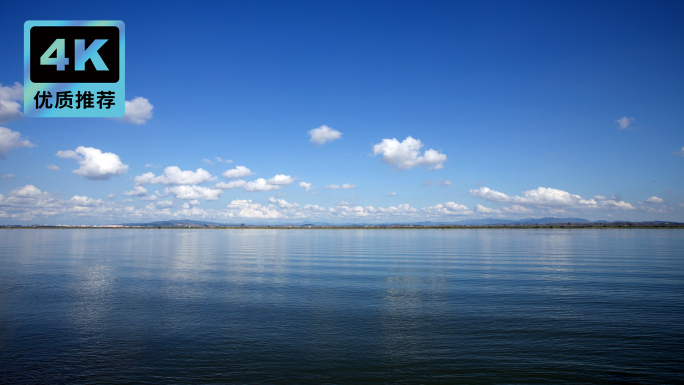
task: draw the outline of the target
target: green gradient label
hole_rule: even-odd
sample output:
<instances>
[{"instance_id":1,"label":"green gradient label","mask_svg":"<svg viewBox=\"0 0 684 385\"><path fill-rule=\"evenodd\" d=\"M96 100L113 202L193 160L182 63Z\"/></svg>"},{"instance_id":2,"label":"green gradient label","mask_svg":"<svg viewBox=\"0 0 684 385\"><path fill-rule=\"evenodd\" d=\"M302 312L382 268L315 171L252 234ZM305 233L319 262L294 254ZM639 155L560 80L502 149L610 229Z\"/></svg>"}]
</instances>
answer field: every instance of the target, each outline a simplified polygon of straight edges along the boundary
<instances>
[{"instance_id":1,"label":"green gradient label","mask_svg":"<svg viewBox=\"0 0 684 385\"><path fill-rule=\"evenodd\" d=\"M27 21L24 26L24 114L29 117L122 117L125 112L125 29L123 21Z\"/></svg>"}]
</instances>

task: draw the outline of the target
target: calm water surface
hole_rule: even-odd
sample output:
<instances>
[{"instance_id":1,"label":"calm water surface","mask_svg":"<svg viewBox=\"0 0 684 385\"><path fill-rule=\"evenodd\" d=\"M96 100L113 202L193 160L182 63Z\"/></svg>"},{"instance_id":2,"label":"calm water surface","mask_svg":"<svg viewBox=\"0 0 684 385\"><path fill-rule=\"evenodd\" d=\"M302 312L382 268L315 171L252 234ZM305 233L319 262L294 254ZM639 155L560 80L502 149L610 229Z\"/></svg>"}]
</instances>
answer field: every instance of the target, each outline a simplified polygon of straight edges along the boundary
<instances>
[{"instance_id":1,"label":"calm water surface","mask_svg":"<svg viewBox=\"0 0 684 385\"><path fill-rule=\"evenodd\" d=\"M0 230L0 383L384 383L672 383L684 381L684 230L535 230Z\"/></svg>"}]
</instances>

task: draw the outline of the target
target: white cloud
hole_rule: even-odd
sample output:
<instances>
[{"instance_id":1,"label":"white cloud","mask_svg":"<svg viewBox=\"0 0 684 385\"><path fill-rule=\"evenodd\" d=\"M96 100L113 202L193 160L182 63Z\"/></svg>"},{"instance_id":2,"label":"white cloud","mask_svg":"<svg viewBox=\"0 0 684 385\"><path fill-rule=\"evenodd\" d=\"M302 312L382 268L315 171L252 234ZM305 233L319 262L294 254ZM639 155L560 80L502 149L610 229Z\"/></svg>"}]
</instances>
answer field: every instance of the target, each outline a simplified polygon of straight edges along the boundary
<instances>
[{"instance_id":1,"label":"white cloud","mask_svg":"<svg viewBox=\"0 0 684 385\"><path fill-rule=\"evenodd\" d=\"M368 219L380 219L392 221L415 220L421 219L419 214L420 210L410 207L409 204L401 204L396 206L386 207L360 206L353 203L344 202L340 202L336 208L328 207L328 213L339 218L354 217L362 217ZM307 209L308 204L304 209L320 212L326 210L317 206L312 206Z\"/></svg>"},{"instance_id":2,"label":"white cloud","mask_svg":"<svg viewBox=\"0 0 684 385\"><path fill-rule=\"evenodd\" d=\"M31 148L36 146L27 139L23 138L19 132L4 127L0 127L0 159L5 159L5 156L9 151L23 147Z\"/></svg>"},{"instance_id":3,"label":"white cloud","mask_svg":"<svg viewBox=\"0 0 684 385\"><path fill-rule=\"evenodd\" d=\"M90 147L79 146L75 151L69 150L56 152L57 157L72 159L79 162L80 168L71 172L92 180L106 180L114 176L123 174L128 170L129 166L122 163L118 155L109 152L105 153L98 149Z\"/></svg>"},{"instance_id":4,"label":"white cloud","mask_svg":"<svg viewBox=\"0 0 684 385\"><path fill-rule=\"evenodd\" d=\"M142 201L155 201L159 199L159 196L152 194L154 195L146 196L141 198Z\"/></svg>"},{"instance_id":5,"label":"white cloud","mask_svg":"<svg viewBox=\"0 0 684 385\"><path fill-rule=\"evenodd\" d=\"M446 203L428 207L421 209L424 211L431 214L452 215L471 215L475 214L464 205L458 204L454 202L446 202Z\"/></svg>"},{"instance_id":6,"label":"white cloud","mask_svg":"<svg viewBox=\"0 0 684 385\"><path fill-rule=\"evenodd\" d=\"M307 192L313 188L311 183L307 183L303 181L299 183L299 186L305 189L306 193Z\"/></svg>"},{"instance_id":7,"label":"white cloud","mask_svg":"<svg viewBox=\"0 0 684 385\"><path fill-rule=\"evenodd\" d=\"M386 196L395 196L398 194L395 192L390 193L386 194Z\"/></svg>"},{"instance_id":8,"label":"white cloud","mask_svg":"<svg viewBox=\"0 0 684 385\"><path fill-rule=\"evenodd\" d=\"M524 207L516 204L513 205L509 207L504 207L502 211L513 214L528 214L533 212L533 210Z\"/></svg>"},{"instance_id":9,"label":"white cloud","mask_svg":"<svg viewBox=\"0 0 684 385\"><path fill-rule=\"evenodd\" d=\"M619 129L625 129L629 127L634 120L634 118L633 118L625 116L615 121L616 122L619 124Z\"/></svg>"},{"instance_id":10,"label":"white cloud","mask_svg":"<svg viewBox=\"0 0 684 385\"><path fill-rule=\"evenodd\" d=\"M247 183L246 181L242 180L234 180L236 181L231 181L227 183L223 182L221 182L215 185L215 187L220 189L225 190L244 187Z\"/></svg>"},{"instance_id":11,"label":"white cloud","mask_svg":"<svg viewBox=\"0 0 684 385\"><path fill-rule=\"evenodd\" d=\"M24 92L23 86L20 83L16 82L13 86L3 86L0 83L0 124L9 122L9 121L21 119L24 116L21 110L21 106L18 102L23 102Z\"/></svg>"},{"instance_id":12,"label":"white cloud","mask_svg":"<svg viewBox=\"0 0 684 385\"><path fill-rule=\"evenodd\" d=\"M659 204L663 204L664 202L664 200L658 197L654 196L653 196L646 199L646 202L650 203Z\"/></svg>"},{"instance_id":13,"label":"white cloud","mask_svg":"<svg viewBox=\"0 0 684 385\"><path fill-rule=\"evenodd\" d=\"M138 185L152 184L175 185L189 185L200 184L207 181L213 181L218 178L212 176L209 172L201 168L200 168L195 171L182 171L178 166L170 166L165 169L163 174L159 176L155 176L151 171L135 177L135 184Z\"/></svg>"},{"instance_id":14,"label":"white cloud","mask_svg":"<svg viewBox=\"0 0 684 385\"><path fill-rule=\"evenodd\" d=\"M36 187L32 185L26 185L22 187L12 191L9 195L11 196L20 197L35 197L39 196L43 193Z\"/></svg>"},{"instance_id":15,"label":"white cloud","mask_svg":"<svg viewBox=\"0 0 684 385\"><path fill-rule=\"evenodd\" d=\"M13 174L6 174L1 177L4 179L10 179L15 177L15 175Z\"/></svg>"},{"instance_id":16,"label":"white cloud","mask_svg":"<svg viewBox=\"0 0 684 385\"><path fill-rule=\"evenodd\" d=\"M165 200L167 201L160 201L156 203L156 207L161 208L168 208L173 206L173 202L169 200Z\"/></svg>"},{"instance_id":17,"label":"white cloud","mask_svg":"<svg viewBox=\"0 0 684 385\"><path fill-rule=\"evenodd\" d=\"M108 195L108 199L113 199L117 197L117 194L115 193L111 193Z\"/></svg>"},{"instance_id":18,"label":"white cloud","mask_svg":"<svg viewBox=\"0 0 684 385\"><path fill-rule=\"evenodd\" d=\"M242 178L253 174L250 169L244 166L236 166L236 168L225 171L222 175L226 178Z\"/></svg>"},{"instance_id":19,"label":"white cloud","mask_svg":"<svg viewBox=\"0 0 684 385\"><path fill-rule=\"evenodd\" d=\"M148 163L147 165L146 163L144 167L149 168L160 168L160 165L150 164Z\"/></svg>"},{"instance_id":20,"label":"white cloud","mask_svg":"<svg viewBox=\"0 0 684 385\"><path fill-rule=\"evenodd\" d=\"M229 159L223 159L219 157L215 157L216 162L219 163L224 163L228 164L233 163L233 161Z\"/></svg>"},{"instance_id":21,"label":"white cloud","mask_svg":"<svg viewBox=\"0 0 684 385\"><path fill-rule=\"evenodd\" d=\"M453 183L450 181L449 180L445 180L440 183L441 186L452 186Z\"/></svg>"},{"instance_id":22,"label":"white cloud","mask_svg":"<svg viewBox=\"0 0 684 385\"><path fill-rule=\"evenodd\" d=\"M200 202L197 200L191 200L188 202L186 202L182 205L183 209L190 209L191 207L195 207L200 205Z\"/></svg>"},{"instance_id":23,"label":"white cloud","mask_svg":"<svg viewBox=\"0 0 684 385\"><path fill-rule=\"evenodd\" d=\"M607 198L604 196L598 195L596 195L592 198L598 201L606 200Z\"/></svg>"},{"instance_id":24,"label":"white cloud","mask_svg":"<svg viewBox=\"0 0 684 385\"><path fill-rule=\"evenodd\" d=\"M600 202L600 207L603 207L609 209L614 209L633 210L634 208L631 204L623 201L618 201L614 200L610 199L612 200L608 200Z\"/></svg>"},{"instance_id":25,"label":"white cloud","mask_svg":"<svg viewBox=\"0 0 684 385\"><path fill-rule=\"evenodd\" d=\"M244 191L251 192L261 192L265 191L278 190L280 189L280 185L275 185L269 184L263 177L258 179L247 183L244 188Z\"/></svg>"},{"instance_id":26,"label":"white cloud","mask_svg":"<svg viewBox=\"0 0 684 385\"><path fill-rule=\"evenodd\" d=\"M254 203L250 200L233 200L227 207L230 212L229 216L233 217L252 218L259 218L263 219L268 218L279 218L283 216L283 214L276 210L274 206L263 206L257 203Z\"/></svg>"},{"instance_id":27,"label":"white cloud","mask_svg":"<svg viewBox=\"0 0 684 385\"><path fill-rule=\"evenodd\" d=\"M336 130L325 125L323 125L318 128L313 129L307 132L311 137L310 141L318 145L322 145L326 142L330 142L337 139L341 137L342 133Z\"/></svg>"},{"instance_id":28,"label":"white cloud","mask_svg":"<svg viewBox=\"0 0 684 385\"><path fill-rule=\"evenodd\" d=\"M676 155L684 157L684 147L682 147L680 151L672 151L671 153L672 155Z\"/></svg>"},{"instance_id":29,"label":"white cloud","mask_svg":"<svg viewBox=\"0 0 684 385\"><path fill-rule=\"evenodd\" d=\"M303 210L309 211L313 211L324 212L325 210L325 208L314 204L308 204L303 207Z\"/></svg>"},{"instance_id":30,"label":"white cloud","mask_svg":"<svg viewBox=\"0 0 684 385\"><path fill-rule=\"evenodd\" d=\"M340 186L335 184L328 185L323 188L331 190L342 189L351 189L356 187L357 186L350 184L346 183Z\"/></svg>"},{"instance_id":31,"label":"white cloud","mask_svg":"<svg viewBox=\"0 0 684 385\"><path fill-rule=\"evenodd\" d=\"M45 166L47 170L58 171L59 169L59 167L53 164L49 164Z\"/></svg>"},{"instance_id":32,"label":"white cloud","mask_svg":"<svg viewBox=\"0 0 684 385\"><path fill-rule=\"evenodd\" d=\"M486 214L497 213L495 214L500 214L501 212L501 210L490 208L477 204L475 210L475 212Z\"/></svg>"},{"instance_id":33,"label":"white cloud","mask_svg":"<svg viewBox=\"0 0 684 385\"><path fill-rule=\"evenodd\" d=\"M205 158L206 159L201 160L204 161L202 162L208 165L214 165L214 162L210 160Z\"/></svg>"},{"instance_id":34,"label":"white cloud","mask_svg":"<svg viewBox=\"0 0 684 385\"><path fill-rule=\"evenodd\" d=\"M277 199L273 197L271 197L270 199L269 197L269 202L273 203L277 203L279 207L284 208L292 208L299 207L299 204L295 203L289 203L283 199Z\"/></svg>"},{"instance_id":35,"label":"white cloud","mask_svg":"<svg viewBox=\"0 0 684 385\"><path fill-rule=\"evenodd\" d=\"M169 188L165 188L165 194L173 194L177 199L190 200L200 199L209 200L218 200L223 192L223 190L219 189L215 189L198 186L194 185L190 186L186 185L176 186Z\"/></svg>"},{"instance_id":36,"label":"white cloud","mask_svg":"<svg viewBox=\"0 0 684 385\"><path fill-rule=\"evenodd\" d=\"M500 202L505 202L510 201L511 197L507 196L507 195L490 189L486 187L482 187L479 189L470 189L469 192L472 195L489 201Z\"/></svg>"},{"instance_id":37,"label":"white cloud","mask_svg":"<svg viewBox=\"0 0 684 385\"><path fill-rule=\"evenodd\" d=\"M137 97L130 101L125 101L125 114L120 120L124 122L140 125L146 123L146 121L152 118L153 105L149 103L149 100L143 97Z\"/></svg>"},{"instance_id":38,"label":"white cloud","mask_svg":"<svg viewBox=\"0 0 684 385\"><path fill-rule=\"evenodd\" d=\"M295 180L288 175L278 174L273 177L268 179L266 183L273 185L288 185L293 183L294 181Z\"/></svg>"},{"instance_id":39,"label":"white cloud","mask_svg":"<svg viewBox=\"0 0 684 385\"><path fill-rule=\"evenodd\" d=\"M141 186L134 186L134 188L135 189L124 192L125 197L126 196L140 196L138 197L146 196L148 191L147 190L147 189Z\"/></svg>"},{"instance_id":40,"label":"white cloud","mask_svg":"<svg viewBox=\"0 0 684 385\"><path fill-rule=\"evenodd\" d=\"M432 149L427 150L421 156L420 149L423 145L420 140L408 136L403 142L399 142L396 138L390 139L383 139L381 143L374 145L373 152L374 156L379 154L383 155L382 161L395 166L399 169L409 169L418 166L426 166L430 170L440 169L443 168L443 164L447 159L446 155Z\"/></svg>"},{"instance_id":41,"label":"white cloud","mask_svg":"<svg viewBox=\"0 0 684 385\"><path fill-rule=\"evenodd\" d=\"M95 207L99 206L103 204L102 200L90 198L86 196L80 196L76 195L72 197L70 201L74 203L76 206L81 207Z\"/></svg>"},{"instance_id":42,"label":"white cloud","mask_svg":"<svg viewBox=\"0 0 684 385\"><path fill-rule=\"evenodd\" d=\"M490 201L496 202L513 203L520 205L529 205L542 208L562 208L566 207L579 208L597 208L620 209L625 209L629 210L634 208L631 204L624 202L618 202L614 200L604 200L598 201L594 199L585 200L580 196L556 189L540 187L535 190L524 191L522 196L509 196L503 193L492 190L486 187L480 187L482 188L469 190L470 195Z\"/></svg>"},{"instance_id":43,"label":"white cloud","mask_svg":"<svg viewBox=\"0 0 684 385\"><path fill-rule=\"evenodd\" d=\"M105 203L101 200L77 195L67 200L61 200L53 194L41 191L33 185L26 185L10 192L6 199L0 194L0 217L10 218L22 221L32 220L38 217L44 218L53 217L57 215L90 216L101 218L110 218L114 215L121 216L133 212L133 207L120 206L110 202Z\"/></svg>"}]
</instances>

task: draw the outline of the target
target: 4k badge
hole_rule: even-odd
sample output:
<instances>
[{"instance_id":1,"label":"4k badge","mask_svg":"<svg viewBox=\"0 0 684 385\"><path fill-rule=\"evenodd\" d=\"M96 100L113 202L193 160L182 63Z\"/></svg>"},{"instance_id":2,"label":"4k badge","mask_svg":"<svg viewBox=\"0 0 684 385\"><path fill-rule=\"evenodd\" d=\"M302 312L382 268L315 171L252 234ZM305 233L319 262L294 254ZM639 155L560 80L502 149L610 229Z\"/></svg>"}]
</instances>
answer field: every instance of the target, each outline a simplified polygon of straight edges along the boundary
<instances>
[{"instance_id":1,"label":"4k badge","mask_svg":"<svg viewBox=\"0 0 684 385\"><path fill-rule=\"evenodd\" d=\"M125 112L125 54L124 23L120 21L27 21L24 26L24 114L29 117L122 117Z\"/></svg>"}]
</instances>

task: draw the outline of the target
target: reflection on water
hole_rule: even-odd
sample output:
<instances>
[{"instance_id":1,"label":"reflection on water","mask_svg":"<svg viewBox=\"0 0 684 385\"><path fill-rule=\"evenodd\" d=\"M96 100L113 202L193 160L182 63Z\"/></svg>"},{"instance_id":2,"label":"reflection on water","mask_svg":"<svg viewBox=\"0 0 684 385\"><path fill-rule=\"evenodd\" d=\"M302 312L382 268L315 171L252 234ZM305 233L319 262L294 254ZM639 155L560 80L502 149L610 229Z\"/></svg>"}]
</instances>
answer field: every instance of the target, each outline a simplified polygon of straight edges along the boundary
<instances>
[{"instance_id":1,"label":"reflection on water","mask_svg":"<svg viewBox=\"0 0 684 385\"><path fill-rule=\"evenodd\" d=\"M473 382L682 382L684 295L684 232L677 230L129 230L90 230L0 230L0 383L192 382L249 382L298 383L401 382L434 383Z\"/></svg>"}]
</instances>

